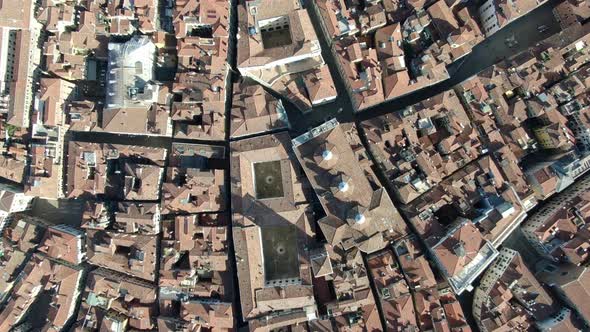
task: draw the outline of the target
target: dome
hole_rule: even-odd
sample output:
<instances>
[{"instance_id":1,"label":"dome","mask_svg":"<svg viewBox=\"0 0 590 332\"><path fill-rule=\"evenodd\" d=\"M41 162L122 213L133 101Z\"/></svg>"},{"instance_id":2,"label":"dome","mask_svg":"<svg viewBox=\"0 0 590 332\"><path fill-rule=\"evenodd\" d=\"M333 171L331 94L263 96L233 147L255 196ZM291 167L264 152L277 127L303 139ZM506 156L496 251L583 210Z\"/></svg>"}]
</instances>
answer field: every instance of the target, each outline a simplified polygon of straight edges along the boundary
<instances>
[{"instance_id":1,"label":"dome","mask_svg":"<svg viewBox=\"0 0 590 332\"><path fill-rule=\"evenodd\" d=\"M345 174L341 173L336 174L332 173L331 186L331 190L334 195L344 195L349 196L354 190L354 185L349 176Z\"/></svg>"},{"instance_id":2,"label":"dome","mask_svg":"<svg viewBox=\"0 0 590 332\"><path fill-rule=\"evenodd\" d=\"M347 220L348 224L353 227L364 225L367 220L368 219L366 215L367 210L364 206L357 205L353 207L348 211Z\"/></svg>"},{"instance_id":3,"label":"dome","mask_svg":"<svg viewBox=\"0 0 590 332\"><path fill-rule=\"evenodd\" d=\"M357 213L354 217L354 222L357 224L363 224L366 220L365 215L361 213Z\"/></svg>"},{"instance_id":4,"label":"dome","mask_svg":"<svg viewBox=\"0 0 590 332\"><path fill-rule=\"evenodd\" d=\"M323 143L316 148L314 155L314 162L324 169L328 169L334 166L338 161L338 152L337 147L330 143Z\"/></svg>"},{"instance_id":5,"label":"dome","mask_svg":"<svg viewBox=\"0 0 590 332\"><path fill-rule=\"evenodd\" d=\"M342 192L344 192L348 191L349 187L349 186L348 182L344 181L341 181L338 185L338 190Z\"/></svg>"}]
</instances>

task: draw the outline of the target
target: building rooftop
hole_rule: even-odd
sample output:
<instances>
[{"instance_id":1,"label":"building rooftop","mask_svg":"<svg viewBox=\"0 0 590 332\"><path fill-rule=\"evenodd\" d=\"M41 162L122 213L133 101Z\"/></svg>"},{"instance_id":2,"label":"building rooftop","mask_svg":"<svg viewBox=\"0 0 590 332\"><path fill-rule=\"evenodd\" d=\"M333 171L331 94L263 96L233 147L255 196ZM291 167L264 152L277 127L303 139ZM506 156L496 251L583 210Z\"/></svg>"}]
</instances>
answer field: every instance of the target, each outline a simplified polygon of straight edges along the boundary
<instances>
[{"instance_id":1,"label":"building rooftop","mask_svg":"<svg viewBox=\"0 0 590 332\"><path fill-rule=\"evenodd\" d=\"M57 226L48 227L42 239L38 249L49 257L67 262L73 264L81 264L86 258L86 237L83 231L67 225L62 224Z\"/></svg>"},{"instance_id":2,"label":"building rooftop","mask_svg":"<svg viewBox=\"0 0 590 332\"><path fill-rule=\"evenodd\" d=\"M182 0L176 2L172 9L173 23L176 32L178 61L175 82L172 90L175 95L171 111L171 116L174 123L174 137L185 138L215 140L223 140L225 136L225 107L226 83L229 68L227 64L229 31L229 15L230 7L227 1L216 0L212 1L188 0Z\"/></svg>"},{"instance_id":3,"label":"building rooftop","mask_svg":"<svg viewBox=\"0 0 590 332\"><path fill-rule=\"evenodd\" d=\"M15 286L11 298L3 311L0 315L2 318L0 325L3 329L8 328L21 321L42 291L49 291L49 300L52 307L47 314L47 320L43 328L47 330L53 329L58 330L63 328L68 322L74 311L79 294L78 290L83 274L82 270L72 268L64 265L58 264L48 259L35 255L25 267L23 271L25 277L19 280Z\"/></svg>"},{"instance_id":4,"label":"building rooftop","mask_svg":"<svg viewBox=\"0 0 590 332\"><path fill-rule=\"evenodd\" d=\"M162 186L162 214L185 212L190 213L223 211L225 207L225 184L224 176L225 172L224 155L224 149L219 147L195 144L174 144L166 174L166 178Z\"/></svg>"},{"instance_id":5,"label":"building rooftop","mask_svg":"<svg viewBox=\"0 0 590 332\"><path fill-rule=\"evenodd\" d=\"M231 303L209 303L196 300L181 303L180 316L184 321L191 322L198 322L198 324L204 328L227 329L233 329L235 325L235 321L232 308Z\"/></svg>"},{"instance_id":6,"label":"building rooftop","mask_svg":"<svg viewBox=\"0 0 590 332\"><path fill-rule=\"evenodd\" d=\"M109 62L107 70L107 90L106 109L142 107L147 106L154 96L154 92L148 84L154 77L154 63L156 47L152 41L146 36L136 37L125 43L109 43Z\"/></svg>"},{"instance_id":7,"label":"building rooftop","mask_svg":"<svg viewBox=\"0 0 590 332\"><path fill-rule=\"evenodd\" d=\"M337 0L321 0L316 2L316 5L326 28L327 34L326 38L333 39L341 36L348 35L358 32L358 29L355 21L345 1Z\"/></svg>"},{"instance_id":8,"label":"building rooftop","mask_svg":"<svg viewBox=\"0 0 590 332\"><path fill-rule=\"evenodd\" d=\"M87 201L84 205L82 216L81 228L100 229L104 230L111 225L112 220L108 205L102 202L92 201Z\"/></svg>"},{"instance_id":9,"label":"building rooftop","mask_svg":"<svg viewBox=\"0 0 590 332\"><path fill-rule=\"evenodd\" d=\"M148 131L145 124L147 117L146 112L157 99L160 87L153 83L155 70L154 66L156 47L148 36L135 37L125 43L108 43L108 57L106 98L101 127L107 131L118 131L143 133ZM146 120L143 124L136 116L143 116ZM138 127L134 128L129 126L130 123L136 123ZM135 121L127 121L130 116Z\"/></svg>"},{"instance_id":10,"label":"building rooftop","mask_svg":"<svg viewBox=\"0 0 590 332\"><path fill-rule=\"evenodd\" d=\"M236 253L240 294L243 314L246 320L265 315L280 316L283 311L295 310L304 312L302 321L315 316L315 303L313 295L311 275L312 271L308 252L304 249L309 245L313 233L307 199L309 188L303 175L295 164L290 139L286 132L231 142L231 156L232 213L234 249Z\"/></svg>"},{"instance_id":11,"label":"building rooftop","mask_svg":"<svg viewBox=\"0 0 590 332\"><path fill-rule=\"evenodd\" d=\"M412 295L402 273L399 268L394 255L390 249L386 249L385 251L375 254L368 259L368 268L370 271L381 303L381 307L387 326L399 330L409 330L412 328L418 329Z\"/></svg>"},{"instance_id":12,"label":"building rooftop","mask_svg":"<svg viewBox=\"0 0 590 332\"><path fill-rule=\"evenodd\" d=\"M149 235L131 234L117 233L112 231L94 230L87 229L87 250L88 260L91 264L106 268L150 281L156 280L155 269L156 267L157 237Z\"/></svg>"},{"instance_id":13,"label":"building rooftop","mask_svg":"<svg viewBox=\"0 0 590 332\"><path fill-rule=\"evenodd\" d=\"M471 283L478 275L482 273L498 254L498 251L487 241L483 238L477 228L469 221L462 221L449 231L446 236L431 248L435 261L452 288L458 294L469 288Z\"/></svg>"},{"instance_id":14,"label":"building rooftop","mask_svg":"<svg viewBox=\"0 0 590 332\"><path fill-rule=\"evenodd\" d=\"M209 33L214 37L227 37L228 32L229 14L228 16L229 4L225 1L220 0L210 1L188 0L181 0L176 2L173 18L173 20L177 34L177 38L183 38L189 36L197 36L203 33Z\"/></svg>"},{"instance_id":15,"label":"building rooftop","mask_svg":"<svg viewBox=\"0 0 590 332\"><path fill-rule=\"evenodd\" d=\"M255 134L283 128L288 128L289 124L286 111L281 100L275 98L265 91L263 87L244 80L234 84L233 93L233 97L230 124L230 136L233 138Z\"/></svg>"},{"instance_id":16,"label":"building rooftop","mask_svg":"<svg viewBox=\"0 0 590 332\"><path fill-rule=\"evenodd\" d=\"M142 234L158 234L160 231L160 206L156 203L144 203L122 202L117 204L116 208L113 210L114 218L113 228L120 232L133 234L137 233Z\"/></svg>"},{"instance_id":17,"label":"building rooftop","mask_svg":"<svg viewBox=\"0 0 590 332\"><path fill-rule=\"evenodd\" d=\"M32 0L26 0L18 3L13 6L9 6L8 1L4 0L0 4L0 27L3 27L17 29L26 29L30 28L31 22L33 15L34 4Z\"/></svg>"},{"instance_id":18,"label":"building rooftop","mask_svg":"<svg viewBox=\"0 0 590 332\"><path fill-rule=\"evenodd\" d=\"M482 143L476 130L471 123L456 94L451 90L440 94L411 106L397 114L389 114L366 121L360 125L364 128L368 139L372 144L373 150L388 177L392 180L397 197L401 202L407 204L468 163L476 159L484 150Z\"/></svg>"},{"instance_id":19,"label":"building rooftop","mask_svg":"<svg viewBox=\"0 0 590 332\"><path fill-rule=\"evenodd\" d=\"M306 10L302 8L300 2L283 0L277 5L269 5L268 0L258 0L256 1L242 1L238 7L238 19L240 27L240 37L238 41L238 67L243 70L248 70L247 67L268 66L275 62L287 59L291 57L306 56L319 53L320 45Z\"/></svg>"},{"instance_id":20,"label":"building rooftop","mask_svg":"<svg viewBox=\"0 0 590 332\"><path fill-rule=\"evenodd\" d=\"M0 177L4 178L11 181L18 183L22 182L25 174L26 164L24 160L19 160L14 158L14 156L8 156L0 155Z\"/></svg>"},{"instance_id":21,"label":"building rooftop","mask_svg":"<svg viewBox=\"0 0 590 332\"><path fill-rule=\"evenodd\" d=\"M269 88L279 93L291 101L302 111L308 111L314 106L332 101L337 97L331 75L322 57L320 44L306 9L302 8L302 3L298 1L282 0L278 4L275 0L271 6L269 0L257 0L255 1L241 1L238 7L238 20L237 65L242 76L248 77Z\"/></svg>"},{"instance_id":22,"label":"building rooftop","mask_svg":"<svg viewBox=\"0 0 590 332\"><path fill-rule=\"evenodd\" d=\"M0 238L0 248L3 254L0 258L0 265L4 272L0 278L0 293L3 297L11 291L23 267L28 263L31 258L30 254L38 245L43 232L43 228L31 224L20 218L12 218L11 222L6 223L2 238Z\"/></svg>"},{"instance_id":23,"label":"building rooftop","mask_svg":"<svg viewBox=\"0 0 590 332\"><path fill-rule=\"evenodd\" d=\"M383 328L379 319L376 310L375 297L370 287L370 283L366 267L363 262L361 253L357 248L353 248L347 251L340 245L336 246L328 246L328 253L332 262L333 270L333 274L324 277L325 280L315 280L318 285L324 282L328 282L328 289L329 295L319 303L326 308L329 318L337 329L351 328L357 330L370 330L375 329L379 330Z\"/></svg>"},{"instance_id":24,"label":"building rooftop","mask_svg":"<svg viewBox=\"0 0 590 332\"><path fill-rule=\"evenodd\" d=\"M155 289L151 284L107 270L100 268L88 273L86 284L82 297L82 301L74 327L77 332L86 329L112 329L122 325L137 329L149 329L155 326L155 314L156 310L155 303L157 294Z\"/></svg>"},{"instance_id":25,"label":"building rooftop","mask_svg":"<svg viewBox=\"0 0 590 332\"><path fill-rule=\"evenodd\" d=\"M297 157L321 202L327 216L318 222L329 243L335 245L341 242L349 242L359 247L362 251L369 252L375 251L384 247L386 241L405 235L406 231L405 224L397 213L391 200L383 188L375 190L371 185L363 170L357 162L356 157L345 135L343 127L334 119L294 139L293 144Z\"/></svg>"},{"instance_id":26,"label":"building rooftop","mask_svg":"<svg viewBox=\"0 0 590 332\"><path fill-rule=\"evenodd\" d=\"M95 197L99 195L106 195L106 197L131 200L157 200L159 187L163 176L163 168L166 155L166 149L134 146L70 141L68 147L66 196L70 198L79 197Z\"/></svg>"},{"instance_id":27,"label":"building rooftop","mask_svg":"<svg viewBox=\"0 0 590 332\"><path fill-rule=\"evenodd\" d=\"M400 266L399 267L404 274L409 286L414 289L426 289L434 287L437 285L437 281L431 268L429 262L423 252L417 238L413 237L409 237L400 240L394 244L393 248L397 257L399 257Z\"/></svg>"},{"instance_id":28,"label":"building rooftop","mask_svg":"<svg viewBox=\"0 0 590 332\"><path fill-rule=\"evenodd\" d=\"M2 27L0 30L3 35L5 40L15 47L15 52L10 55L12 63L12 72L10 76L11 79L3 84L5 90L2 94L2 98L5 103L2 108L7 114L7 123L17 127L29 127L29 122L30 110L33 100L32 96L33 94L32 85L33 69L36 65L34 58L31 58L31 53L35 51L32 45L35 45L36 32L29 30L15 30ZM17 93L21 91L24 93ZM30 1L25 2L30 3Z\"/></svg>"}]
</instances>

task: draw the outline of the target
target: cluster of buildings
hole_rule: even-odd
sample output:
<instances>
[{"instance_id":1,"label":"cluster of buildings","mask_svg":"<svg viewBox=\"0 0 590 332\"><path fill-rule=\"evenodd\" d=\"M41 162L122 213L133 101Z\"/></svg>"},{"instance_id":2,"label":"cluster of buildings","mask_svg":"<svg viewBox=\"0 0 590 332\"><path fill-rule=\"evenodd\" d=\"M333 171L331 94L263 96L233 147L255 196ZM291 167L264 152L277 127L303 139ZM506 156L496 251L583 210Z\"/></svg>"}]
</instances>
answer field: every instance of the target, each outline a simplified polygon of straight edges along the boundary
<instances>
[{"instance_id":1,"label":"cluster of buildings","mask_svg":"<svg viewBox=\"0 0 590 332\"><path fill-rule=\"evenodd\" d=\"M525 203L511 182L519 180L513 175L520 174L520 181L525 181L516 159L512 154L513 164L505 166L490 153L485 136L481 136L455 91L450 90L414 105L397 114L390 114L363 122L362 126L378 163L389 181L405 215L431 252L432 257L455 292L460 293L469 288L471 283L498 254L496 249L518 226L534 203ZM505 168L513 172L506 173Z\"/></svg>"},{"instance_id":2,"label":"cluster of buildings","mask_svg":"<svg viewBox=\"0 0 590 332\"><path fill-rule=\"evenodd\" d=\"M174 126L174 136L180 138L188 138L220 141L225 139L225 125L226 99L230 86L228 56L231 56L229 48L229 28L230 2L222 0L206 1L189 0L175 1L172 10L172 22L176 39L177 68L172 89L172 97L171 116Z\"/></svg>"},{"instance_id":3,"label":"cluster of buildings","mask_svg":"<svg viewBox=\"0 0 590 332\"><path fill-rule=\"evenodd\" d=\"M236 325L233 308L233 300L236 293L233 284L234 279L229 257L229 233L227 213L206 214L177 216L162 220L162 238L160 254L159 299L160 316L158 320L158 326L165 327L172 331L180 329L192 330L200 328L216 328L230 330Z\"/></svg>"},{"instance_id":4,"label":"cluster of buildings","mask_svg":"<svg viewBox=\"0 0 590 332\"><path fill-rule=\"evenodd\" d=\"M233 271L231 261L225 183L227 165L224 146L186 143L141 145L126 142L125 135L147 136L156 141L162 137L224 141L228 77L229 1L189 1L161 2L153 0L119 1L79 1L22 1L17 4L0 2L1 121L2 150L0 175L4 180L0 194L0 213L2 278L0 282L1 330L20 328L47 331L131 330L190 331L203 329L230 330L235 329ZM53 199L84 200L80 224L54 224L29 212L34 198ZM241 98L265 108L268 97L254 87ZM277 118L267 126L288 125L280 102L275 101ZM122 137L115 142L104 138L104 134Z\"/></svg>"},{"instance_id":5,"label":"cluster of buildings","mask_svg":"<svg viewBox=\"0 0 590 332\"><path fill-rule=\"evenodd\" d=\"M390 242L403 237L409 232L385 190L377 184L365 151L360 142L354 126L332 120L293 139L284 131L235 140L230 143L230 168L232 206L233 240L239 286L242 315L252 330L268 331L278 328L296 327L314 330L364 330L383 329L378 308L370 283L369 273L362 256L386 248ZM315 203L314 193L319 199L319 205Z\"/></svg>"},{"instance_id":6,"label":"cluster of buildings","mask_svg":"<svg viewBox=\"0 0 590 332\"><path fill-rule=\"evenodd\" d=\"M526 215L538 202L564 190L588 170L588 155L584 147L583 134L587 128L583 119L585 91L584 74L587 29L583 25L572 28L567 38L555 37L544 41L536 47L487 69L452 89L410 106L399 112L374 118L361 123L372 153L391 186L402 211L429 249L431 257L456 293L471 289L470 285L499 254L497 248L519 227Z\"/></svg>"},{"instance_id":7,"label":"cluster of buildings","mask_svg":"<svg viewBox=\"0 0 590 332\"><path fill-rule=\"evenodd\" d=\"M514 176L510 181L522 200L528 205L535 200L541 200L563 190L588 169L588 161L585 134L588 126L584 119L584 108L585 90L584 86L586 42L588 31L585 26L576 26L571 28L566 38L553 37L541 42L538 46L500 63L486 70L456 87L456 91L471 114L474 123L481 133L486 135L490 151L498 158L507 175L512 167L514 172L522 173L510 165L519 160L532 160L524 171L526 181L516 180ZM554 154L554 158L536 158L545 153ZM524 185L528 181L529 189Z\"/></svg>"},{"instance_id":8,"label":"cluster of buildings","mask_svg":"<svg viewBox=\"0 0 590 332\"><path fill-rule=\"evenodd\" d=\"M3 309L0 315L0 328L7 331L26 322L30 314L30 308L43 299L53 305L38 311L40 319L34 320L32 328L47 331L60 331L69 325L75 312L84 278L84 269L77 265L84 257L85 248L82 238L83 232L66 225L48 226L29 216L20 214L31 207L14 200L2 202L14 210L3 224L0 242L0 262L3 272L0 282L0 299Z\"/></svg>"},{"instance_id":9,"label":"cluster of buildings","mask_svg":"<svg viewBox=\"0 0 590 332\"><path fill-rule=\"evenodd\" d=\"M586 227L587 215L590 199L588 195L589 178L585 176L561 193L549 199L545 205L529 217L521 228L522 233L536 255L543 258L543 264L537 264L539 272L537 276L572 312L588 326L590 322L590 313L582 304L586 295L583 285L589 276L587 271L588 257L586 248L588 241Z\"/></svg>"},{"instance_id":10,"label":"cluster of buildings","mask_svg":"<svg viewBox=\"0 0 590 332\"><path fill-rule=\"evenodd\" d=\"M0 2L0 330L83 331L233 331L246 326L251 331L474 331L503 331L507 330L576 331L590 327L590 312L586 305L590 239L590 178L584 174L590 168L589 27L583 24L590 14L587 3L571 0L555 5L554 15L564 31L488 68L458 85L400 110L357 123L330 118L303 129L298 114L291 124L287 110L312 111L346 93L352 102L348 115L449 79L449 69L500 28L544 3L536 0L486 1L480 5L452 0L372 1L202 0L55 0ZM83 207L79 220L52 222L32 210L36 200L77 200ZM513 251L517 234L527 241L530 251Z\"/></svg>"},{"instance_id":11,"label":"cluster of buildings","mask_svg":"<svg viewBox=\"0 0 590 332\"><path fill-rule=\"evenodd\" d=\"M42 26L34 18L34 6L32 1L24 1L13 5L3 4L0 8L0 36L1 40L0 65L0 145L1 149L0 162L0 176L10 181L20 183L25 177L27 162L27 151L26 138L28 134L30 108L33 99L34 81L38 73L34 70L41 60L40 52L35 46L40 38Z\"/></svg>"},{"instance_id":12,"label":"cluster of buildings","mask_svg":"<svg viewBox=\"0 0 590 332\"><path fill-rule=\"evenodd\" d=\"M94 199L100 197L116 200L140 200L144 201L157 200L159 196L159 190L164 174L164 165L166 158L167 149L124 145L70 141L68 147L66 186L66 194L68 198L81 198Z\"/></svg>"},{"instance_id":13,"label":"cluster of buildings","mask_svg":"<svg viewBox=\"0 0 590 332\"><path fill-rule=\"evenodd\" d=\"M578 24L588 16L585 7L578 3L563 2L553 10L564 31L513 57L499 63L454 88L473 126L479 133L483 149L478 161L479 166L495 166L484 173L496 190L491 192L481 176L472 179L462 170L469 170L469 164L441 182L450 185L437 192L429 189L417 199L421 205L410 202L407 208L402 208L418 231L433 236L439 228L431 223L432 212L439 223L456 213L475 225L484 238L497 248L504 241L506 232L519 234L533 252L520 252L504 247L498 250L487 263L480 261L480 266L489 265L482 274L474 294L472 313L479 329L483 331L495 331L507 328L523 330L527 329L577 331L587 329L589 319L583 304L587 262L585 228L588 180L584 175L588 169L587 124L584 113L586 109L587 26ZM452 199L452 210L439 210L438 199L449 205L449 199L465 189L462 181L474 182L480 194L461 200ZM388 164L392 143L384 143L382 162L391 177L398 174L400 169ZM445 265L446 255L436 255L438 245L432 247L434 262ZM523 222L525 213L538 204L543 205ZM464 254L460 245L452 249L460 256ZM405 137L405 127L392 137ZM496 205L494 196L503 199ZM377 129L378 139L384 135ZM510 243L509 247L524 247ZM415 213L419 218L412 222ZM491 206L495 211L487 212Z\"/></svg>"},{"instance_id":14,"label":"cluster of buildings","mask_svg":"<svg viewBox=\"0 0 590 332\"><path fill-rule=\"evenodd\" d=\"M516 1L487 1L478 8L476 4L457 1L416 1L404 2L388 0L364 1L323 0L315 2L313 7L316 13L321 19L321 29L328 43L355 110L359 111L408 94L448 79L447 66L460 60L471 52L472 48L505 25L543 3L534 0Z\"/></svg>"},{"instance_id":15,"label":"cluster of buildings","mask_svg":"<svg viewBox=\"0 0 590 332\"><path fill-rule=\"evenodd\" d=\"M7 117L3 124L3 142L7 152L2 155L6 179L16 182L22 182L28 195L51 199L68 197L64 175L68 166L63 162L68 153L67 132L87 131L172 136L172 128L168 105L172 97L170 85L156 79L158 63L158 50L170 43L166 33L158 30L159 24L158 1L148 0L130 3L115 1L78 1L76 6L70 1L43 1L38 4L32 1L23 1L17 6L3 6L2 18L12 22L18 21L9 15L19 13L21 27L7 27L5 32L7 44L3 44L3 51L9 51L2 66L3 76L11 79L6 82L5 113ZM8 89L12 81L19 93ZM26 40L16 36L27 32ZM115 41L114 35L127 41ZM30 55L16 54L16 50Z\"/></svg>"},{"instance_id":16,"label":"cluster of buildings","mask_svg":"<svg viewBox=\"0 0 590 332\"><path fill-rule=\"evenodd\" d=\"M525 330L535 329L542 331L578 331L584 329L584 325L577 317L573 315L570 307L563 304L551 295L551 293L544 284L540 282L527 266L523 258L517 251L507 248L502 248L498 257L485 273L474 293L473 306L473 315L481 331L495 331L504 329Z\"/></svg>"},{"instance_id":17,"label":"cluster of buildings","mask_svg":"<svg viewBox=\"0 0 590 332\"><path fill-rule=\"evenodd\" d=\"M233 266L230 254L229 218L226 210L224 147L185 143L174 143L169 154L166 149L70 141L68 157L67 193L70 198L86 200L80 226L63 224L54 225L41 218L28 216L32 198L16 191L2 191L2 231L1 263L4 272L0 286L4 330L29 324L27 317L40 310L43 327L34 322L32 328L56 331L71 329L78 331L98 330L123 331L128 329L169 331L207 329L233 330L236 325L234 310ZM38 308L41 299L47 299L50 308Z\"/></svg>"},{"instance_id":18,"label":"cluster of buildings","mask_svg":"<svg viewBox=\"0 0 590 332\"><path fill-rule=\"evenodd\" d=\"M586 93L585 76L587 27L574 22L567 27L567 34L548 38L535 47L495 65L449 90L394 113L374 118L361 123L369 147L381 171L389 183L399 208L425 246L427 256L454 294L473 290L473 281L478 280L473 305L474 320L482 331L495 331L504 329L583 330L588 322L582 303L587 239L583 237L587 186L588 155L584 137L587 127L584 117ZM523 234L544 262L527 267L518 252L501 246L514 233ZM392 281L402 302L409 293L402 277L404 268L402 263L389 265L393 272L382 274L386 276L398 275ZM405 318L397 321L404 326L420 322ZM526 219L528 212L538 204L544 205ZM374 259L392 261L388 253ZM380 278L376 288L385 288ZM410 318L412 306L405 309Z\"/></svg>"},{"instance_id":19,"label":"cluster of buildings","mask_svg":"<svg viewBox=\"0 0 590 332\"><path fill-rule=\"evenodd\" d=\"M273 0L262 0L250 1L239 1L237 8L238 31L237 36L237 68L243 77L253 80L259 84L280 94L292 103L300 110L304 112L310 111L313 107L333 101L338 95L329 69L323 57L319 39L309 16L307 9L303 7L303 1Z\"/></svg>"},{"instance_id":20,"label":"cluster of buildings","mask_svg":"<svg viewBox=\"0 0 590 332\"><path fill-rule=\"evenodd\" d=\"M185 143L173 143L172 150L169 155L165 179L161 187L161 206L163 214L168 214L212 212L222 211L226 209L225 196L225 168L227 168L225 160L225 148L221 146L213 146Z\"/></svg>"},{"instance_id":21,"label":"cluster of buildings","mask_svg":"<svg viewBox=\"0 0 590 332\"><path fill-rule=\"evenodd\" d=\"M454 293L447 283L437 280L415 237L407 237L398 241L389 249L370 255L367 262L377 293L383 316L388 327L393 330L404 331L471 331L465 314Z\"/></svg>"}]
</instances>

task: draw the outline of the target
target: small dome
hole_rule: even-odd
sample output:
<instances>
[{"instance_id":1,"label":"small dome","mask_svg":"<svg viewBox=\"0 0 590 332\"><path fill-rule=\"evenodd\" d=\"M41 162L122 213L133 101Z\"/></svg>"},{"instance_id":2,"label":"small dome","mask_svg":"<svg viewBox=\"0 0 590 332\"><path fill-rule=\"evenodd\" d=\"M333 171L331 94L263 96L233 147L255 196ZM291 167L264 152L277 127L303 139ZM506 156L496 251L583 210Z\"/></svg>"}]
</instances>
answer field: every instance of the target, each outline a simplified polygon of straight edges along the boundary
<instances>
[{"instance_id":1,"label":"small dome","mask_svg":"<svg viewBox=\"0 0 590 332\"><path fill-rule=\"evenodd\" d=\"M349 196L354 190L354 184L350 177L345 174L341 173L335 174L332 173L331 186L331 190L334 195L344 195Z\"/></svg>"},{"instance_id":2,"label":"small dome","mask_svg":"<svg viewBox=\"0 0 590 332\"><path fill-rule=\"evenodd\" d=\"M366 215L367 210L364 206L357 205L349 209L347 216L347 221L350 226L354 227L356 226L361 227L361 225L365 224L368 219Z\"/></svg>"},{"instance_id":3,"label":"small dome","mask_svg":"<svg viewBox=\"0 0 590 332\"><path fill-rule=\"evenodd\" d=\"M348 191L349 187L349 185L347 181L343 181L338 184L338 190L342 192L344 192Z\"/></svg>"},{"instance_id":4,"label":"small dome","mask_svg":"<svg viewBox=\"0 0 590 332\"><path fill-rule=\"evenodd\" d=\"M363 224L366 220L365 215L361 213L357 213L354 217L354 220L356 224Z\"/></svg>"},{"instance_id":5,"label":"small dome","mask_svg":"<svg viewBox=\"0 0 590 332\"><path fill-rule=\"evenodd\" d=\"M333 167L338 161L338 152L337 147L330 143L324 143L317 147L314 153L314 160L316 164L325 169L329 169Z\"/></svg>"}]
</instances>

